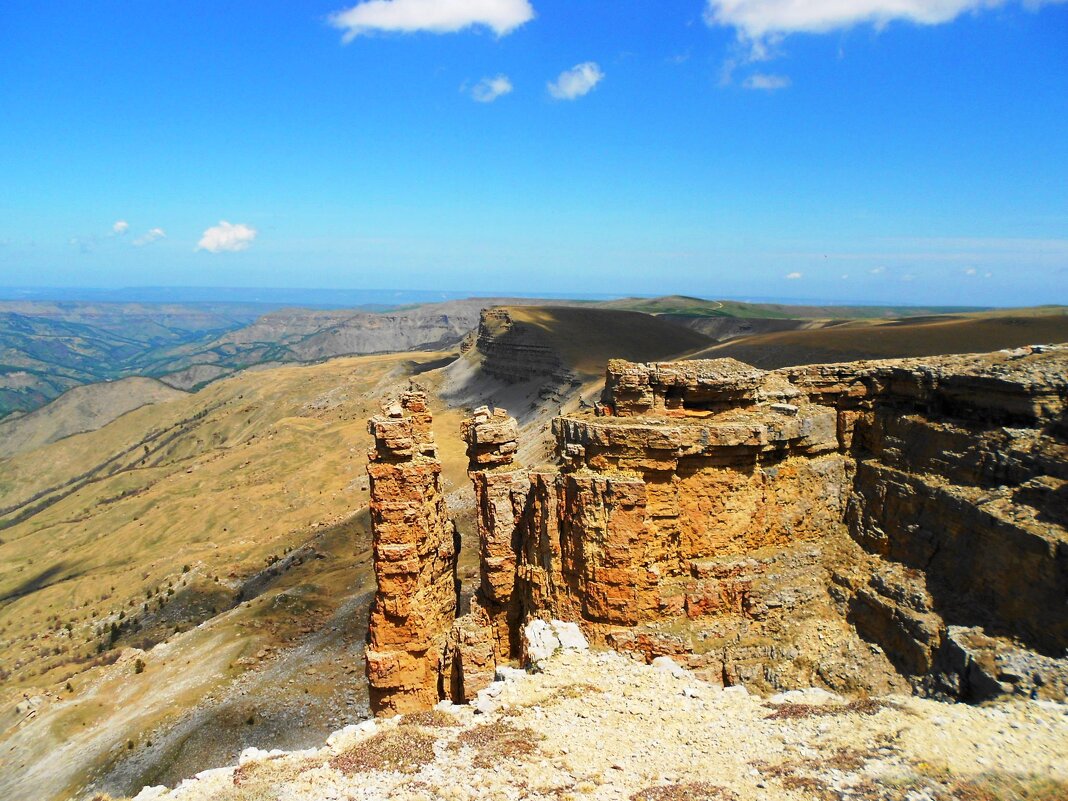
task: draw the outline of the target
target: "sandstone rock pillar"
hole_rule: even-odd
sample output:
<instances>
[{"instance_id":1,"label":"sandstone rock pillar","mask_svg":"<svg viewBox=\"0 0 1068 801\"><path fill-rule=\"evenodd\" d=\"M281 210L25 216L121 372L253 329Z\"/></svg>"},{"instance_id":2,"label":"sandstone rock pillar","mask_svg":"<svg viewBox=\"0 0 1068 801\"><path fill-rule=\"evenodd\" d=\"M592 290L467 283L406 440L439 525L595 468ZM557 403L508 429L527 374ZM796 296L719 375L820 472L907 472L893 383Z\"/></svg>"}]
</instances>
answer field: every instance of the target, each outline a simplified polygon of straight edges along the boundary
<instances>
[{"instance_id":1,"label":"sandstone rock pillar","mask_svg":"<svg viewBox=\"0 0 1068 801\"><path fill-rule=\"evenodd\" d=\"M529 472L515 464L518 433L517 421L500 408L491 412L486 406L475 410L474 416L462 424L461 433L468 445L469 471L475 489L480 556L480 586L473 603L481 606L493 627L495 657L500 660L518 657L520 600L515 588L517 555L521 547L523 518L530 490Z\"/></svg>"},{"instance_id":2,"label":"sandstone rock pillar","mask_svg":"<svg viewBox=\"0 0 1068 801\"><path fill-rule=\"evenodd\" d=\"M457 598L455 573L458 546L455 526L448 517L440 483L441 463L437 458L425 392L415 384L399 400L384 405L384 415L370 419L369 429L375 440L369 458L374 566L378 587L371 610L366 662L372 712L376 714L394 714L430 708L439 700L439 667L447 635L455 621Z\"/></svg>"},{"instance_id":3,"label":"sandstone rock pillar","mask_svg":"<svg viewBox=\"0 0 1068 801\"><path fill-rule=\"evenodd\" d=\"M480 407L461 427L461 434L468 446L469 474L474 486L479 540L480 585L471 602L471 612L455 623L443 665L444 683L453 702L469 702L478 691L492 682L496 664L518 657L521 605L516 586L517 555L521 542L524 511L530 489L528 471L516 468L518 425L502 408L491 412L488 407Z\"/></svg>"}]
</instances>

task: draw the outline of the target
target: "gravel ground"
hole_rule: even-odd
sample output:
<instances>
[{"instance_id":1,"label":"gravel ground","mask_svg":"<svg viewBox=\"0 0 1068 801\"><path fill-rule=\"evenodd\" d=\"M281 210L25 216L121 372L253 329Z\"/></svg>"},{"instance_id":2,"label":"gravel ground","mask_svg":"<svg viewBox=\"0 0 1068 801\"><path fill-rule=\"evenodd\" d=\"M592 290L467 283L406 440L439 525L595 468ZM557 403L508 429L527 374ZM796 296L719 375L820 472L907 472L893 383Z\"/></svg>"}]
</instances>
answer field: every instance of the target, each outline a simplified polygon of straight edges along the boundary
<instances>
[{"instance_id":1,"label":"gravel ground","mask_svg":"<svg viewBox=\"0 0 1068 801\"><path fill-rule=\"evenodd\" d=\"M469 708L442 704L435 712L362 723L334 733L322 749L291 753L246 751L239 766L207 771L171 790L147 787L136 800L204 801L430 799L626 799L636 801L717 801L721 799L885 799L889 801L1009 801L1062 801L1068 797L1068 705L1024 700L981 708L899 696L849 701L819 690L796 691L769 698L751 696L742 688L718 689L664 659L648 667L616 653L560 653L535 674L509 671Z\"/></svg>"}]
</instances>

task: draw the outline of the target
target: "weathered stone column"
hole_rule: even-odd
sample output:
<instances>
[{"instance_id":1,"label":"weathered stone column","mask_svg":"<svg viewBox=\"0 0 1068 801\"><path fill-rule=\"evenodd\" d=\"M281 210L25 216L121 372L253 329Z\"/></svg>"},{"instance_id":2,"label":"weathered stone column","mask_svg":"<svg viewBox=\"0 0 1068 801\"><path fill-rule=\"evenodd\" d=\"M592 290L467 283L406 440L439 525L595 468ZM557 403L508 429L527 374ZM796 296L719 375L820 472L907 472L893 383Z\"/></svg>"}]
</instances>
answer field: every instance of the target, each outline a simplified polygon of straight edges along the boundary
<instances>
[{"instance_id":1,"label":"weathered stone column","mask_svg":"<svg viewBox=\"0 0 1068 801\"><path fill-rule=\"evenodd\" d=\"M456 584L457 535L440 488L441 463L437 458L425 392L414 384L398 401L384 405L385 415L372 418L368 425L375 441L369 457L374 566L378 587L370 614L369 637L366 660L371 709L376 714L393 714L430 708L439 700L439 669L445 641L455 619L457 599Z\"/></svg>"},{"instance_id":2,"label":"weathered stone column","mask_svg":"<svg viewBox=\"0 0 1068 801\"><path fill-rule=\"evenodd\" d=\"M480 585L471 602L471 612L458 620L451 635L443 670L450 697L457 702L470 701L478 691L493 681L495 665L519 656L521 602L516 587L516 567L525 507L530 490L528 471L516 468L518 425L502 408L493 412L482 406L461 427L461 435L468 445L469 473L474 486L479 540Z\"/></svg>"},{"instance_id":3,"label":"weathered stone column","mask_svg":"<svg viewBox=\"0 0 1068 801\"><path fill-rule=\"evenodd\" d=\"M504 409L496 409L491 413L486 406L475 411L474 416L462 424L461 433L468 445L469 473L475 492L480 554L480 586L473 602L481 606L492 623L494 634L494 653L499 661L518 657L520 598L515 588L517 557L521 544L525 510L530 492L529 472L516 464L518 424Z\"/></svg>"}]
</instances>

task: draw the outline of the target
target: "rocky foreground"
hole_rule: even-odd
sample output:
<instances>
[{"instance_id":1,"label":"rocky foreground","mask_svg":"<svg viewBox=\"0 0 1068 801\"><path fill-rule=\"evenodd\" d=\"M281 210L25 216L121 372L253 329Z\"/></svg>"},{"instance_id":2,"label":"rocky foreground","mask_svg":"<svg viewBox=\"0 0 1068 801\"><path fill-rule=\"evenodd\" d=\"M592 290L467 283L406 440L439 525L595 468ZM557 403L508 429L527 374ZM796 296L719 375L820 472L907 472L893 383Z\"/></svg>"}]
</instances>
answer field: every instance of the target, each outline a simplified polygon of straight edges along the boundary
<instances>
[{"instance_id":1,"label":"rocky foreground","mask_svg":"<svg viewBox=\"0 0 1068 801\"><path fill-rule=\"evenodd\" d=\"M916 801L1021 799L1051 801L1068 797L1068 705L1045 701L1015 700L988 707L948 704L906 696L848 700L816 688L761 698L738 686L725 689L702 681L666 658L647 666L615 652L560 651L533 674L505 667L472 705L439 704L434 710L369 721L334 733L322 749L290 753L246 750L238 766L206 771L173 789L145 788L135 801L370 799L633 799L640 801L709 801L713 799L874 799Z\"/></svg>"}]
</instances>

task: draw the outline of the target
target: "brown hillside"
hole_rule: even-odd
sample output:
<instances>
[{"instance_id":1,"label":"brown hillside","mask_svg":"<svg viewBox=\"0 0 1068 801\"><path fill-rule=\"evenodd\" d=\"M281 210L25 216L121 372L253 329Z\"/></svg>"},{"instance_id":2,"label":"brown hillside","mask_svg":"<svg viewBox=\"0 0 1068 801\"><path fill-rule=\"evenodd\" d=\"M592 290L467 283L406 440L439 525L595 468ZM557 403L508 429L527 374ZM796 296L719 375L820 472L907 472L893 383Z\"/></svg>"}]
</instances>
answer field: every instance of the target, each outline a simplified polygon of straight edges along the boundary
<instances>
[{"instance_id":1,"label":"brown hillside","mask_svg":"<svg viewBox=\"0 0 1068 801\"><path fill-rule=\"evenodd\" d=\"M132 377L112 382L104 382L73 388L47 405L30 413L0 422L0 458L39 448L73 434L96 430L131 411L144 406L184 397L186 393L150 378Z\"/></svg>"},{"instance_id":2,"label":"brown hillside","mask_svg":"<svg viewBox=\"0 0 1068 801\"><path fill-rule=\"evenodd\" d=\"M851 322L829 327L762 334L711 347L692 354L690 358L711 358L730 357L766 369L802 364L984 352L1033 344L1068 341L1068 315L1062 311L1014 310L1010 312L912 318L879 323Z\"/></svg>"},{"instance_id":3,"label":"brown hillside","mask_svg":"<svg viewBox=\"0 0 1068 801\"><path fill-rule=\"evenodd\" d=\"M624 358L634 361L654 361L664 359L708 345L709 337L651 315L638 312L572 307L509 307L507 311L516 326L533 328L559 356L566 366L582 375L602 375L608 361L613 358Z\"/></svg>"}]
</instances>

